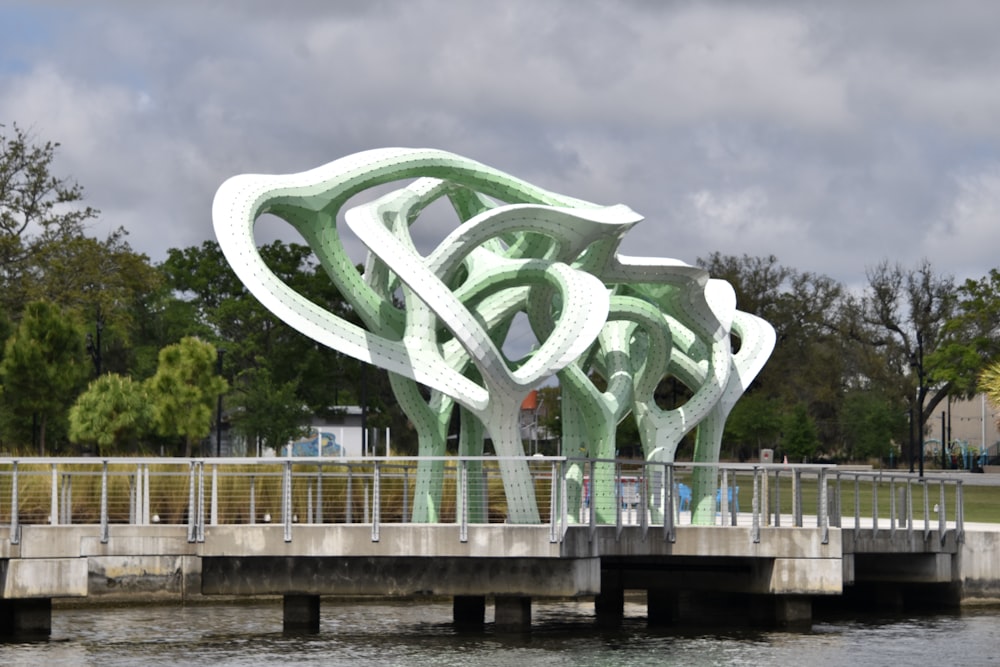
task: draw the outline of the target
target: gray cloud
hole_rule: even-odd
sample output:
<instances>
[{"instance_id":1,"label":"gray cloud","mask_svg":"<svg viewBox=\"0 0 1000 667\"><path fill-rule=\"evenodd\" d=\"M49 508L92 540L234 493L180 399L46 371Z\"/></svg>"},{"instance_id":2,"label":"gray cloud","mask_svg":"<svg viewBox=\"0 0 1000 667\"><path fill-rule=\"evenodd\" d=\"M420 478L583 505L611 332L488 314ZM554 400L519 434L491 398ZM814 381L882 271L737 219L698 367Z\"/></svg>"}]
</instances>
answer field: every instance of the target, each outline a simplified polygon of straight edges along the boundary
<instances>
[{"instance_id":1,"label":"gray cloud","mask_svg":"<svg viewBox=\"0 0 1000 667\"><path fill-rule=\"evenodd\" d=\"M355 151L390 145L439 147L474 158L557 191L603 203L626 203L648 218L630 234L625 251L694 260L711 252L775 254L782 263L858 284L867 268L884 258L910 265L927 256L939 271L977 278L995 266L1000 165L1000 50L991 29L1000 17L1000 7L990 2L819 3L450 2L415 2L177 3L8 3L0 11L0 121L31 127L39 138L62 141L58 168L85 186L89 201L104 212L95 232L124 225L135 248L159 261L168 247L184 247L212 237L209 206L217 185L233 173L301 171ZM443 236L444 213L429 221L427 237ZM281 233L265 223L262 238Z\"/></svg>"}]
</instances>

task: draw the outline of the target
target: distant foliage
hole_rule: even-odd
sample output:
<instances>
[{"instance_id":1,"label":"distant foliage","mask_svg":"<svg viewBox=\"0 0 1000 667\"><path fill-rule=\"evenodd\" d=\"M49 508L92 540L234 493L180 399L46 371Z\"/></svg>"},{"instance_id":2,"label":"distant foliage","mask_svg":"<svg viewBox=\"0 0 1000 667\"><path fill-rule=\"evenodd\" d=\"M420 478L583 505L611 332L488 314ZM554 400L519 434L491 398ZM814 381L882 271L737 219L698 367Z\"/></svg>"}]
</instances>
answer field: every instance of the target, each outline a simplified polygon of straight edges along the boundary
<instances>
[{"instance_id":1,"label":"distant foliage","mask_svg":"<svg viewBox=\"0 0 1000 667\"><path fill-rule=\"evenodd\" d=\"M34 302L28 305L16 330L5 343L3 360L0 364L0 380L3 384L3 414L6 430L20 434L22 438L30 441L32 429L37 428L38 453L45 456L47 433L53 422L64 421L69 407L80 390L90 369L84 349L84 336L72 318L66 312L47 302Z\"/></svg>"},{"instance_id":2,"label":"distant foliage","mask_svg":"<svg viewBox=\"0 0 1000 667\"><path fill-rule=\"evenodd\" d=\"M227 390L229 384L216 373L217 356L216 349L212 344L193 337L186 337L176 344L165 347L160 352L157 372L145 385L152 402L154 427L161 435L184 439L184 456L190 456L193 442L207 436L211 430L213 412L218 396Z\"/></svg>"},{"instance_id":3,"label":"distant foliage","mask_svg":"<svg viewBox=\"0 0 1000 667\"><path fill-rule=\"evenodd\" d=\"M152 421L152 410L146 390L140 383L116 374L105 374L90 383L86 391L80 395L70 412L69 438L72 442L97 444L100 455L123 454L137 454L137 439L150 429Z\"/></svg>"}]
</instances>

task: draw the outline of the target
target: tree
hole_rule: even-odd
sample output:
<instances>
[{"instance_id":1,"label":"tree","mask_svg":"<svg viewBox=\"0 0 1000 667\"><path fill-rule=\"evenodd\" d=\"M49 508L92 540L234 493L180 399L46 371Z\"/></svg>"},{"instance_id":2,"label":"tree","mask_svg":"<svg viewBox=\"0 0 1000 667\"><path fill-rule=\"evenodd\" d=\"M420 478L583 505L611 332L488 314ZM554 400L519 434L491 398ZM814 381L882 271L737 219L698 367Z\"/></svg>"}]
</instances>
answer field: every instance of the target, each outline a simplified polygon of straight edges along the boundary
<instances>
[{"instance_id":1,"label":"tree","mask_svg":"<svg viewBox=\"0 0 1000 667\"><path fill-rule=\"evenodd\" d=\"M873 457L883 459L888 457L893 447L892 443L906 430L906 414L901 405L892 402L880 392L855 390L848 394L842 414L842 430L845 436L848 457L853 460L862 460Z\"/></svg>"},{"instance_id":2,"label":"tree","mask_svg":"<svg viewBox=\"0 0 1000 667\"><path fill-rule=\"evenodd\" d=\"M97 444L101 455L121 453L126 444L145 433L151 425L152 411L147 394L142 384L134 381L129 377L108 373L91 382L86 391L79 396L69 413L69 437L72 442Z\"/></svg>"},{"instance_id":3,"label":"tree","mask_svg":"<svg viewBox=\"0 0 1000 667\"><path fill-rule=\"evenodd\" d=\"M228 384L225 379L215 373L217 355L215 346L194 337L185 337L178 343L167 347L160 351L157 373L145 383L152 402L154 427L163 436L184 438L184 456L191 457L193 440L206 437L211 431L213 412L218 396L227 390Z\"/></svg>"},{"instance_id":4,"label":"tree","mask_svg":"<svg viewBox=\"0 0 1000 667\"><path fill-rule=\"evenodd\" d=\"M761 449L774 447L781 432L783 422L778 399L765 396L761 391L754 391L741 397L732 410L726 422L724 438L725 442L733 443L736 456L740 461L757 457Z\"/></svg>"},{"instance_id":5,"label":"tree","mask_svg":"<svg viewBox=\"0 0 1000 667\"><path fill-rule=\"evenodd\" d=\"M310 412L296 396L294 383L279 384L274 381L269 370L264 367L241 372L236 378L231 421L236 433L255 445L254 450L258 451L260 446L270 447L277 451L288 442L306 433Z\"/></svg>"},{"instance_id":6,"label":"tree","mask_svg":"<svg viewBox=\"0 0 1000 667\"><path fill-rule=\"evenodd\" d=\"M28 298L47 300L79 313L81 320L88 323L90 346L98 376L105 370L126 374L130 368L129 350L138 325L133 304L157 289L161 276L149 263L146 256L133 252L126 241L124 231L118 230L102 241L83 236L69 237L40 247L36 254L37 262L44 270L34 272L24 280Z\"/></svg>"},{"instance_id":7,"label":"tree","mask_svg":"<svg viewBox=\"0 0 1000 667\"><path fill-rule=\"evenodd\" d=\"M844 346L844 337L839 333L838 320L845 298L841 285L828 277L781 266L776 257L727 256L716 252L696 262L714 278L726 280L732 285L736 294L738 308L767 320L775 328L776 338L775 348L767 363L755 379L748 393L759 392L761 400L774 399L787 406L802 400L819 425L821 441L829 444L837 441L840 436L836 429L837 415L842 401ZM749 398L745 396L737 403L736 410ZM740 420L741 413L730 418Z\"/></svg>"},{"instance_id":8,"label":"tree","mask_svg":"<svg viewBox=\"0 0 1000 667\"><path fill-rule=\"evenodd\" d=\"M0 364L0 380L3 384L3 416L8 432L25 439L28 422L33 437L37 423L39 454L45 456L47 428L55 421L65 419L68 407L79 390L89 370L84 350L82 333L70 316L50 303L41 301L29 304L14 334L6 342L3 360Z\"/></svg>"},{"instance_id":9,"label":"tree","mask_svg":"<svg viewBox=\"0 0 1000 667\"><path fill-rule=\"evenodd\" d=\"M1000 407L1000 360L986 367L980 376L978 385L981 391L985 393L994 406ZM998 420L998 426L1000 426L1000 420Z\"/></svg>"},{"instance_id":10,"label":"tree","mask_svg":"<svg viewBox=\"0 0 1000 667\"><path fill-rule=\"evenodd\" d=\"M979 280L968 280L957 288L956 314L946 322L942 330L943 337L942 344L928 357L933 379L952 385L954 394L968 398L978 391L978 381L984 367L995 360L1000 359L1000 270L992 269L989 275Z\"/></svg>"},{"instance_id":11,"label":"tree","mask_svg":"<svg viewBox=\"0 0 1000 667\"><path fill-rule=\"evenodd\" d=\"M784 421L784 430L781 442L784 449L795 461L804 461L814 456L819 445L819 441L815 425L808 413L807 406L803 403L797 403L791 412L786 415Z\"/></svg>"},{"instance_id":12,"label":"tree","mask_svg":"<svg viewBox=\"0 0 1000 667\"><path fill-rule=\"evenodd\" d=\"M943 367L938 350L947 338L944 327L955 313L957 297L953 278L935 274L929 262L925 260L911 271L885 261L868 271L868 285L861 299L852 301L851 306L856 316L856 328L850 335L876 353L868 358L875 363L864 372L871 388L877 388L890 397L905 400L916 406L923 406L923 422L917 428L924 428L927 419L943 399L955 391L955 384L939 377Z\"/></svg>"},{"instance_id":13,"label":"tree","mask_svg":"<svg viewBox=\"0 0 1000 667\"><path fill-rule=\"evenodd\" d=\"M83 198L83 188L69 180L52 175L51 168L59 144L53 142L35 143L33 138L14 123L11 134L0 134L0 309L19 314L28 300L28 279L40 269L39 254L42 249L65 240L82 236L85 221L98 215L96 208L76 206Z\"/></svg>"}]
</instances>

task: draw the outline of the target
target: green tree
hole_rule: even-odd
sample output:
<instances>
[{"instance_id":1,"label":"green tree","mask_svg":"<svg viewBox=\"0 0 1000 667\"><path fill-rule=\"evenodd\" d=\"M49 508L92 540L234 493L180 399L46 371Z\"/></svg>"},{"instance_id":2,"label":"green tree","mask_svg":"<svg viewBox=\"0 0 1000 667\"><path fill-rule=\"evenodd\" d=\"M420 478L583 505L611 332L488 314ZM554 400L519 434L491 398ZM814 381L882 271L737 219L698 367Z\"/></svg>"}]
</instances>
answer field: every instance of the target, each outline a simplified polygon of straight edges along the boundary
<instances>
[{"instance_id":1,"label":"green tree","mask_svg":"<svg viewBox=\"0 0 1000 667\"><path fill-rule=\"evenodd\" d=\"M736 404L730 414L725 427L724 442L732 444L735 457L742 461L749 458L756 459L761 449L774 448L781 432L783 421L780 409L780 400L766 396L762 392L756 391L744 395Z\"/></svg>"},{"instance_id":2,"label":"green tree","mask_svg":"<svg viewBox=\"0 0 1000 667\"><path fill-rule=\"evenodd\" d=\"M0 134L0 308L12 313L19 313L30 299L30 283L34 276L45 268L40 259L41 250L66 240L82 236L85 222L99 213L94 208L78 206L83 198L83 190L79 185L50 173L58 143L50 142L36 143L33 137L14 124L9 133Z\"/></svg>"},{"instance_id":3,"label":"green tree","mask_svg":"<svg viewBox=\"0 0 1000 667\"><path fill-rule=\"evenodd\" d=\"M142 384L129 377L109 373L103 375L91 382L86 391L78 397L69 414L69 437L72 442L97 444L101 455L119 453L132 448L125 445L136 445L136 439L146 433L151 424L152 411L147 394Z\"/></svg>"},{"instance_id":4,"label":"green tree","mask_svg":"<svg viewBox=\"0 0 1000 667\"><path fill-rule=\"evenodd\" d=\"M842 416L843 423L842 430L844 434L848 457L854 460L862 460L875 457L881 459L887 458L893 448L893 443L906 429L906 413L901 404L890 401L880 392L855 390L847 395Z\"/></svg>"},{"instance_id":5,"label":"green tree","mask_svg":"<svg viewBox=\"0 0 1000 667\"><path fill-rule=\"evenodd\" d=\"M978 386L981 391L985 393L994 406L1000 407L1000 360L987 366L982 372L979 377ZM1000 425L1000 420L997 424Z\"/></svg>"},{"instance_id":6,"label":"green tree","mask_svg":"<svg viewBox=\"0 0 1000 667\"><path fill-rule=\"evenodd\" d=\"M933 380L953 386L953 394L968 398L978 392L978 380L984 368L990 363L1000 358L1000 270L992 269L988 275L979 280L968 280L957 288L958 299L955 315L946 322L942 330L942 344L927 357Z\"/></svg>"},{"instance_id":7,"label":"green tree","mask_svg":"<svg viewBox=\"0 0 1000 667\"><path fill-rule=\"evenodd\" d=\"M783 448L795 462L808 460L815 455L819 445L819 440L815 424L809 414L807 407L804 403L798 403L793 407L792 411L785 416L783 435L781 441Z\"/></svg>"},{"instance_id":8,"label":"green tree","mask_svg":"<svg viewBox=\"0 0 1000 667\"><path fill-rule=\"evenodd\" d=\"M274 382L281 384L293 382L300 400L318 413L345 400L358 403L357 389L360 376L358 364L302 335L277 318L250 294L232 270L216 242L206 241L202 246L168 250L168 259L159 267L167 285L191 307L197 324L210 332L213 339L226 349L225 366L233 377L245 370L267 367ZM308 246L277 242L259 248L261 256L275 274L293 289L322 307L341 316L351 317L350 310L329 279L315 264ZM342 400L339 395L342 389L347 395Z\"/></svg>"},{"instance_id":9,"label":"green tree","mask_svg":"<svg viewBox=\"0 0 1000 667\"><path fill-rule=\"evenodd\" d=\"M164 436L184 438L184 456L191 457L193 440L205 438L211 431L213 412L218 396L227 390L228 384L225 379L215 373L217 360L216 349L212 344L193 337L185 337L179 343L163 348L160 352L157 373L145 383L151 400L153 411L153 422L157 432Z\"/></svg>"},{"instance_id":10,"label":"green tree","mask_svg":"<svg viewBox=\"0 0 1000 667\"><path fill-rule=\"evenodd\" d=\"M294 383L276 384L266 366L258 369L249 369L240 373L235 380L235 388L231 408L233 432L246 439L256 453L260 447L270 447L277 451L289 441L306 434L310 412L297 397Z\"/></svg>"},{"instance_id":11,"label":"green tree","mask_svg":"<svg viewBox=\"0 0 1000 667\"><path fill-rule=\"evenodd\" d=\"M699 259L697 263L715 278L726 280L734 287L738 309L764 318L774 327L776 334L775 348L767 363L751 385L749 393L760 392L759 401L777 399L781 404L788 405L801 401L807 405L809 413L820 425L819 437L824 444L831 445L839 439L836 416L841 408L844 368L844 337L839 333L838 319L845 300L843 286L828 277L783 266L775 256L755 257L744 255L740 257L713 253L706 259ZM741 420L746 413L734 415L731 419ZM749 397L744 397L737 404L738 408Z\"/></svg>"},{"instance_id":12,"label":"green tree","mask_svg":"<svg viewBox=\"0 0 1000 667\"><path fill-rule=\"evenodd\" d=\"M119 230L102 241L83 236L76 236L49 243L38 249L36 260L43 270L35 272L25 281L27 293L32 300L43 299L78 312L82 321L87 323L90 349L99 375L105 370L127 375L132 365L131 346L141 322L137 321L135 304L147 295L157 290L161 277L145 256L133 252L125 240L125 233Z\"/></svg>"},{"instance_id":13,"label":"green tree","mask_svg":"<svg viewBox=\"0 0 1000 667\"><path fill-rule=\"evenodd\" d=\"M64 420L68 409L89 371L83 343L83 336L73 319L57 307L47 302L34 302L29 304L15 332L6 342L3 360L0 364L0 380L3 386L3 417L7 432L24 440L29 424L32 436L37 423L39 455L45 455L47 434L52 424Z\"/></svg>"},{"instance_id":14,"label":"green tree","mask_svg":"<svg viewBox=\"0 0 1000 667\"><path fill-rule=\"evenodd\" d=\"M854 300L851 305L857 316L853 337L872 352L868 359L876 362L862 373L867 385L860 388L877 389L893 398L897 397L914 405L923 405L924 422L916 426L922 428L939 403L956 390L951 381L934 381L942 367L938 351L948 338L943 328L956 312L957 294L953 279L949 276L937 275L927 260L910 270L884 262L868 270L868 285L860 300ZM927 400L921 401L918 392L921 371L924 376L923 390Z\"/></svg>"}]
</instances>

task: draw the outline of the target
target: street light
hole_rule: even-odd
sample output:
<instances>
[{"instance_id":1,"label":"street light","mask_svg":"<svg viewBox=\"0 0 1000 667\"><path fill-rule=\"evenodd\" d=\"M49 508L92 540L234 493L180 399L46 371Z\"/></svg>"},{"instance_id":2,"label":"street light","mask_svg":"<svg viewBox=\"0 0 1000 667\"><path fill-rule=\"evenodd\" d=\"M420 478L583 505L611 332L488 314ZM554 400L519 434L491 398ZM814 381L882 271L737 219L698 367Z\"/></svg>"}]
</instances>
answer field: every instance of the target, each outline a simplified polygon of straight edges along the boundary
<instances>
[{"instance_id":1,"label":"street light","mask_svg":"<svg viewBox=\"0 0 1000 667\"><path fill-rule=\"evenodd\" d=\"M910 367L917 372L918 378L917 417L916 423L918 435L919 477L924 477L924 404L926 393L925 380L923 362L923 341L922 332L917 331L917 352L910 355ZM913 472L912 463L912 454L910 471Z\"/></svg>"}]
</instances>

